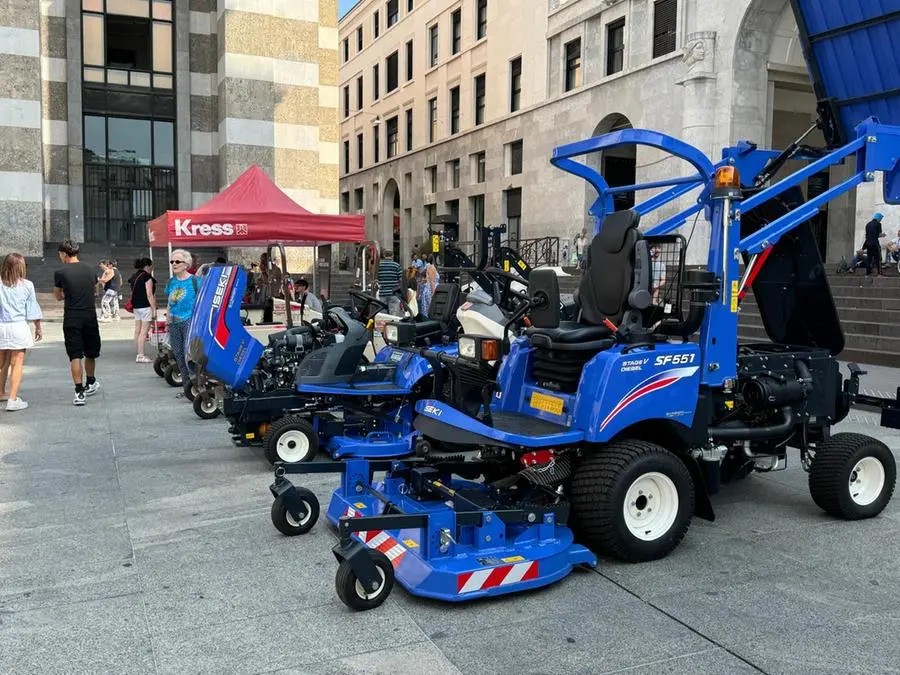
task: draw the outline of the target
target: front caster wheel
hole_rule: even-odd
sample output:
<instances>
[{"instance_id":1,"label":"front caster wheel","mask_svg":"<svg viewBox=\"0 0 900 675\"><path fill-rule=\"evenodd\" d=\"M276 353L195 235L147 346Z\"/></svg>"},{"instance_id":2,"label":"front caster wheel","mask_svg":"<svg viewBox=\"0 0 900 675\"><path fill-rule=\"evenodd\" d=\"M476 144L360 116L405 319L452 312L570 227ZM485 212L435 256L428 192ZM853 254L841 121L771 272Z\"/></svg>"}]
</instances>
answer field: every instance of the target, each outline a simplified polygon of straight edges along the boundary
<instances>
[{"instance_id":1,"label":"front caster wheel","mask_svg":"<svg viewBox=\"0 0 900 675\"><path fill-rule=\"evenodd\" d=\"M381 605L389 595L394 585L394 569L386 555L374 549L366 549L366 552L376 567L380 580L376 588L366 589L356 577L348 560L343 560L338 567L335 579L335 583L337 595L346 606L357 611L363 611L373 609Z\"/></svg>"},{"instance_id":2,"label":"front caster wheel","mask_svg":"<svg viewBox=\"0 0 900 675\"><path fill-rule=\"evenodd\" d=\"M289 416L281 419L272 424L267 433L264 446L266 459L273 464L279 461L290 463L304 462L312 460L315 456L318 449L318 435L310 423L298 416Z\"/></svg>"},{"instance_id":3,"label":"front caster wheel","mask_svg":"<svg viewBox=\"0 0 900 675\"><path fill-rule=\"evenodd\" d=\"M573 519L577 536L591 549L632 562L644 562L663 558L676 548L688 530L693 515L695 498L693 481L688 470L679 458L659 445L642 440L622 439L608 444L585 456L575 471L570 491Z\"/></svg>"},{"instance_id":4,"label":"front caster wheel","mask_svg":"<svg viewBox=\"0 0 900 675\"><path fill-rule=\"evenodd\" d=\"M291 515L284 503L283 496L279 495L274 501L271 508L271 515L272 523L278 531L287 536L294 536L307 533L316 524L320 511L320 505L314 493L307 489L300 487L295 487L297 495L303 505L306 515L299 519Z\"/></svg>"},{"instance_id":5,"label":"front caster wheel","mask_svg":"<svg viewBox=\"0 0 900 675\"><path fill-rule=\"evenodd\" d=\"M162 355L158 355L155 359L153 363L153 369L156 374L161 378L165 378L165 359Z\"/></svg>"},{"instance_id":6,"label":"front caster wheel","mask_svg":"<svg viewBox=\"0 0 900 675\"><path fill-rule=\"evenodd\" d=\"M165 372L165 379L169 386L176 388L183 388L183 378L177 363L172 363L167 368Z\"/></svg>"},{"instance_id":7,"label":"front caster wheel","mask_svg":"<svg viewBox=\"0 0 900 675\"><path fill-rule=\"evenodd\" d=\"M194 378L190 378L183 382L183 392L186 399L192 402L198 397L200 393Z\"/></svg>"},{"instance_id":8,"label":"front caster wheel","mask_svg":"<svg viewBox=\"0 0 900 675\"><path fill-rule=\"evenodd\" d=\"M870 518L879 514L890 501L896 483L896 461L890 449L882 442L862 434L838 433L818 446L810 468L809 479L810 492L814 502L832 516L850 520Z\"/></svg>"},{"instance_id":9,"label":"front caster wheel","mask_svg":"<svg viewBox=\"0 0 900 675\"><path fill-rule=\"evenodd\" d=\"M217 405L215 398L211 395L197 395L193 400L192 406L195 413L200 419L208 420L217 418L221 413Z\"/></svg>"}]
</instances>

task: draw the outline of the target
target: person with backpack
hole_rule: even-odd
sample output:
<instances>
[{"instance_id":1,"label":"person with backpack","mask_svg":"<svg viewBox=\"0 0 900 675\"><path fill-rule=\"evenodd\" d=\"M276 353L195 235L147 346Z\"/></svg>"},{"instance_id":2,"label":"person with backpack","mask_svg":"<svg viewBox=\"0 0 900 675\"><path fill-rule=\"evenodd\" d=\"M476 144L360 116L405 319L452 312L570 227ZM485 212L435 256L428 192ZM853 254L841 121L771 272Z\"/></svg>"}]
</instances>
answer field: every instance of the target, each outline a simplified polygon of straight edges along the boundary
<instances>
[{"instance_id":1,"label":"person with backpack","mask_svg":"<svg viewBox=\"0 0 900 675\"><path fill-rule=\"evenodd\" d=\"M105 260L100 263L102 273L99 280L103 285L103 293L101 301L101 316L99 320L103 322L116 321L120 320L119 311L119 297L122 281L120 272L116 268L112 261Z\"/></svg>"},{"instance_id":2,"label":"person with backpack","mask_svg":"<svg viewBox=\"0 0 900 675\"><path fill-rule=\"evenodd\" d=\"M184 381L188 380L192 375L186 359L186 343L191 320L200 285L197 277L188 271L192 261L191 253L183 249L173 250L170 262L173 274L166 286L165 291L168 302L167 328L172 350Z\"/></svg>"}]
</instances>

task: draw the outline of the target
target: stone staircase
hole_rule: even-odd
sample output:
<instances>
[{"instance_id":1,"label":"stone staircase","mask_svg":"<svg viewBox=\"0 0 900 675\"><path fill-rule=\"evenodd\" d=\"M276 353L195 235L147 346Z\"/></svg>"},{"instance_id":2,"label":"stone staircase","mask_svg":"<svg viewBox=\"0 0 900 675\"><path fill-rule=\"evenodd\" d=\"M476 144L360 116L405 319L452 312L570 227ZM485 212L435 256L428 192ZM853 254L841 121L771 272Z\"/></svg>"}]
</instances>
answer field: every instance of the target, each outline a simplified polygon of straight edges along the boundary
<instances>
[{"instance_id":1,"label":"stone staircase","mask_svg":"<svg viewBox=\"0 0 900 675\"><path fill-rule=\"evenodd\" d=\"M877 277L867 277L862 273L853 274L829 275L829 282L845 336L845 349L840 355L840 360L876 365L900 367L900 277L895 273ZM750 293L742 303L739 325L739 335L742 340L769 340L764 330L758 308Z\"/></svg>"}]
</instances>

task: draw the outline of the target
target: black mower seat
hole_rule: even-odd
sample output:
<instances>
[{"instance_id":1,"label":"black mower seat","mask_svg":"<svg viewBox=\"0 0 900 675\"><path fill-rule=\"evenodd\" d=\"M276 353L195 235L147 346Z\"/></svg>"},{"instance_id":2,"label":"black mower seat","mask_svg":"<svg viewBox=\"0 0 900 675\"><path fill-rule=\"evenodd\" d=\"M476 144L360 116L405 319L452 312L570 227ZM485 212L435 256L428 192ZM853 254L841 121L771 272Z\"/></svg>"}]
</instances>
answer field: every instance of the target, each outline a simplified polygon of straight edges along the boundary
<instances>
[{"instance_id":1,"label":"black mower seat","mask_svg":"<svg viewBox=\"0 0 900 675\"><path fill-rule=\"evenodd\" d=\"M604 325L587 325L572 321L561 321L557 328L545 328L533 327L526 329L526 334L534 344L539 344L543 341L539 338L545 338L552 343L569 344L588 342L604 339L611 336L611 331Z\"/></svg>"}]
</instances>

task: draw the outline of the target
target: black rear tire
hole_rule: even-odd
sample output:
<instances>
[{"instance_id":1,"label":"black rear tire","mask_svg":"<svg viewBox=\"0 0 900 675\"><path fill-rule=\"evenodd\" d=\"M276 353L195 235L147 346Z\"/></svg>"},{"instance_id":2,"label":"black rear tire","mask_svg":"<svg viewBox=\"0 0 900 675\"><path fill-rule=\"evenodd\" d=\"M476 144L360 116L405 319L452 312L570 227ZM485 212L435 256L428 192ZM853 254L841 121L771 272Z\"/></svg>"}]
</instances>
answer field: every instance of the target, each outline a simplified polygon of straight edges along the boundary
<instances>
[{"instance_id":1,"label":"black rear tire","mask_svg":"<svg viewBox=\"0 0 900 675\"><path fill-rule=\"evenodd\" d=\"M380 585L377 589L366 591L359 583L348 560L343 560L338 567L335 579L335 584L337 595L346 606L357 611L363 611L373 609L379 606L387 599L394 585L394 569L389 559L382 552L372 549L365 549L383 577Z\"/></svg>"},{"instance_id":2,"label":"black rear tire","mask_svg":"<svg viewBox=\"0 0 900 675\"><path fill-rule=\"evenodd\" d=\"M880 514L889 502L896 484L896 462L892 452L884 443L868 436L851 433L838 433L819 445L811 464L809 476L809 488L813 501L826 512L835 517L851 520L870 518Z\"/></svg>"},{"instance_id":3,"label":"black rear tire","mask_svg":"<svg viewBox=\"0 0 900 675\"><path fill-rule=\"evenodd\" d=\"M172 363L167 368L165 372L165 380L172 388L179 388L183 387L182 375L177 363Z\"/></svg>"},{"instance_id":4,"label":"black rear tire","mask_svg":"<svg viewBox=\"0 0 900 675\"><path fill-rule=\"evenodd\" d=\"M295 536L307 533L316 523L320 513L320 505L314 493L306 488L299 487L295 489L305 508L307 513L305 517L298 520L293 517L286 508L282 496L278 496L273 502L271 509L271 515L272 523L278 531L287 536Z\"/></svg>"},{"instance_id":5,"label":"black rear tire","mask_svg":"<svg viewBox=\"0 0 900 675\"><path fill-rule=\"evenodd\" d=\"M273 422L265 435L264 448L266 459L273 464L280 461L292 463L309 461L314 458L318 450L318 436L315 430L309 422L303 418L295 415L290 415Z\"/></svg>"},{"instance_id":6,"label":"black rear tire","mask_svg":"<svg viewBox=\"0 0 900 675\"><path fill-rule=\"evenodd\" d=\"M642 440L623 439L608 444L586 455L575 470L570 490L573 520L576 536L586 545L598 553L610 555L632 562L643 562L663 558L677 547L687 532L693 516L695 499L694 486L690 473L681 460L661 446Z\"/></svg>"},{"instance_id":7,"label":"black rear tire","mask_svg":"<svg viewBox=\"0 0 900 675\"><path fill-rule=\"evenodd\" d=\"M165 371L164 367L165 363L165 358L160 353L155 359L153 363L153 369L156 374L161 378L165 378Z\"/></svg>"}]
</instances>

